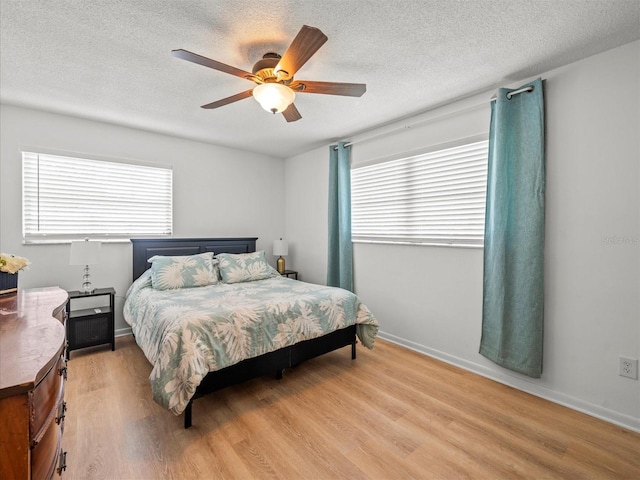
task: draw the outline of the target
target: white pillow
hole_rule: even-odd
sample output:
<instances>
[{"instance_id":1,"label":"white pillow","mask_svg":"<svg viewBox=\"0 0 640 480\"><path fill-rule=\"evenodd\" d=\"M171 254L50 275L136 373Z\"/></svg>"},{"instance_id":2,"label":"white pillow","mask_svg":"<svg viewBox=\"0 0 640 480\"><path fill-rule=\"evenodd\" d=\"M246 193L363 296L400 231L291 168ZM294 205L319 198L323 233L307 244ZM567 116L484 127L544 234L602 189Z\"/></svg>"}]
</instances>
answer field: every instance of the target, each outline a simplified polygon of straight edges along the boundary
<instances>
[{"instance_id":1,"label":"white pillow","mask_svg":"<svg viewBox=\"0 0 640 480\"><path fill-rule=\"evenodd\" d=\"M242 254L234 254L222 253L215 256L219 261L220 274L223 282L231 284L265 279L278 276L280 275L276 270L267 263L264 251Z\"/></svg>"},{"instance_id":2,"label":"white pillow","mask_svg":"<svg viewBox=\"0 0 640 480\"><path fill-rule=\"evenodd\" d=\"M220 283L215 267L212 252L205 253L187 256L155 256L147 260L152 264L151 269L151 279L152 287L158 290L162 290L197 287Z\"/></svg>"}]
</instances>

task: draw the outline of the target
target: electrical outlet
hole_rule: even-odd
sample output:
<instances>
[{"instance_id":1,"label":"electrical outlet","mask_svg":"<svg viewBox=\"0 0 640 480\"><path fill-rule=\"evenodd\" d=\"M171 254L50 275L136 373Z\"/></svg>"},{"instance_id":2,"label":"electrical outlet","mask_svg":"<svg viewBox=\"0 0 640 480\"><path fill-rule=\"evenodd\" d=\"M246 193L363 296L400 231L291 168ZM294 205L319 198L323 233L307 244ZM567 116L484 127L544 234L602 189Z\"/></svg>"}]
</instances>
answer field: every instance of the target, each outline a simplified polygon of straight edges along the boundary
<instances>
[{"instance_id":1,"label":"electrical outlet","mask_svg":"<svg viewBox=\"0 0 640 480\"><path fill-rule=\"evenodd\" d=\"M634 379L638 379L638 360L620 356L619 359L619 375L625 377Z\"/></svg>"}]
</instances>

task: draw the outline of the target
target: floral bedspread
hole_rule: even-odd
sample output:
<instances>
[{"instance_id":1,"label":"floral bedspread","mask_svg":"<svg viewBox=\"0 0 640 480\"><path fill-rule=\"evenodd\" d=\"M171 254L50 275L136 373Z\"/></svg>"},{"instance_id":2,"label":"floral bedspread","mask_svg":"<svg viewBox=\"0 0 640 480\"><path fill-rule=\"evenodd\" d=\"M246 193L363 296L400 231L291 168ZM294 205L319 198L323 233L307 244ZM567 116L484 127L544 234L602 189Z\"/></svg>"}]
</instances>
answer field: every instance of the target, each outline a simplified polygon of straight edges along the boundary
<instances>
[{"instance_id":1,"label":"floral bedspread","mask_svg":"<svg viewBox=\"0 0 640 480\"><path fill-rule=\"evenodd\" d=\"M358 336L364 345L371 349L378 330L377 320L352 292L341 289L310 284L282 277L234 284L220 284L201 287L160 291L152 288L148 270L129 288L124 308L124 318L131 327L137 342L153 366L150 378L154 400L177 415L183 412L203 377L208 373L269 352L343 328L356 323Z\"/></svg>"}]
</instances>

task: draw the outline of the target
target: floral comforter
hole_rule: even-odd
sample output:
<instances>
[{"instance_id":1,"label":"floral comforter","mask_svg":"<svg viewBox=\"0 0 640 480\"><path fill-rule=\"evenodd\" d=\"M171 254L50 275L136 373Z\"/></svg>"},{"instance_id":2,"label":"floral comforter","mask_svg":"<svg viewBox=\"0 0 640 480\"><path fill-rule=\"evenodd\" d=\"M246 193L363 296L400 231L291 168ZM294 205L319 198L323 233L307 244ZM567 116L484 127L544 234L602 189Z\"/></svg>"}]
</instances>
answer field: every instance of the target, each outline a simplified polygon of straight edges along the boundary
<instances>
[{"instance_id":1,"label":"floral comforter","mask_svg":"<svg viewBox=\"0 0 640 480\"><path fill-rule=\"evenodd\" d=\"M150 378L154 400L177 415L183 412L205 374L254 357L355 324L360 341L371 349L378 330L377 320L353 293L342 289L315 285L281 277L235 284L221 284L163 291L152 288L148 270L129 288L124 308L124 318L131 327L137 342L153 366Z\"/></svg>"}]
</instances>

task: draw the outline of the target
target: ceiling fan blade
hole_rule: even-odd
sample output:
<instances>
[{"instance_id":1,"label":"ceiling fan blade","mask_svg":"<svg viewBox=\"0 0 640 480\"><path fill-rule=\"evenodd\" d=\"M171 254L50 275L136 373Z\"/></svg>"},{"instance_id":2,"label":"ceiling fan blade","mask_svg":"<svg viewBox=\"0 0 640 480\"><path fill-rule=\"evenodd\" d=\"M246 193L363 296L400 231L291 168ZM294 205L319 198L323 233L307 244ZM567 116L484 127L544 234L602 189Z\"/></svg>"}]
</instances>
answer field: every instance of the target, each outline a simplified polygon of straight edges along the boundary
<instances>
[{"instance_id":1,"label":"ceiling fan blade","mask_svg":"<svg viewBox=\"0 0 640 480\"><path fill-rule=\"evenodd\" d=\"M253 77L251 73L202 56L182 49L172 50L172 56L179 58L195 63L242 78Z\"/></svg>"},{"instance_id":2,"label":"ceiling fan blade","mask_svg":"<svg viewBox=\"0 0 640 480\"><path fill-rule=\"evenodd\" d=\"M328 39L324 33L317 28L304 25L294 39L284 54L275 68L275 72L282 71L287 72L286 78L291 78L315 53Z\"/></svg>"},{"instance_id":3,"label":"ceiling fan blade","mask_svg":"<svg viewBox=\"0 0 640 480\"><path fill-rule=\"evenodd\" d=\"M298 120L302 118L301 115L294 104L292 103L282 113L287 122L293 122Z\"/></svg>"},{"instance_id":4,"label":"ceiling fan blade","mask_svg":"<svg viewBox=\"0 0 640 480\"><path fill-rule=\"evenodd\" d=\"M291 88L297 93L303 93L326 94L347 96L360 97L366 92L366 84L330 82L309 81L302 80L293 82L288 86Z\"/></svg>"},{"instance_id":5,"label":"ceiling fan blade","mask_svg":"<svg viewBox=\"0 0 640 480\"><path fill-rule=\"evenodd\" d=\"M253 89L248 90L229 97L201 106L201 108L208 109L214 109L252 96Z\"/></svg>"}]
</instances>

